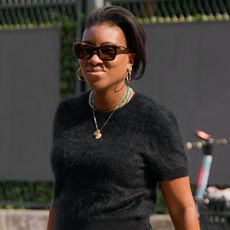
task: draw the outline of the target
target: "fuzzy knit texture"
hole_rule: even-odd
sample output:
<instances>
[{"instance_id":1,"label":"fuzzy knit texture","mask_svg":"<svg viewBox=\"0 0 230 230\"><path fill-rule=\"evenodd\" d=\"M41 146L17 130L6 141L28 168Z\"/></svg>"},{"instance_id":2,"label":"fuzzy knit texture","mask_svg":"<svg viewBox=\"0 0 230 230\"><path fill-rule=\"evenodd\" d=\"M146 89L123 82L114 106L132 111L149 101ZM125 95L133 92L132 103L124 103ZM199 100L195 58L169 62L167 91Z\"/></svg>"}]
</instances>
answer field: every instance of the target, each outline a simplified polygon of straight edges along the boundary
<instances>
[{"instance_id":1,"label":"fuzzy knit texture","mask_svg":"<svg viewBox=\"0 0 230 230\"><path fill-rule=\"evenodd\" d=\"M171 112L144 95L136 93L129 103L115 111L113 115L103 130L101 139L95 139L93 135L95 128L92 110L88 103L89 92L80 96L65 100L58 107L54 121L53 142L51 157L51 162L55 177L54 197L53 204L57 212L55 230L70 230L74 229L85 230L101 230L106 229L113 230L117 229L122 230L143 230L150 229L147 218L153 213L156 199L156 186L160 181L182 177L188 175L188 166L187 159L176 120ZM110 113L95 111L99 129L106 120Z\"/></svg>"}]
</instances>

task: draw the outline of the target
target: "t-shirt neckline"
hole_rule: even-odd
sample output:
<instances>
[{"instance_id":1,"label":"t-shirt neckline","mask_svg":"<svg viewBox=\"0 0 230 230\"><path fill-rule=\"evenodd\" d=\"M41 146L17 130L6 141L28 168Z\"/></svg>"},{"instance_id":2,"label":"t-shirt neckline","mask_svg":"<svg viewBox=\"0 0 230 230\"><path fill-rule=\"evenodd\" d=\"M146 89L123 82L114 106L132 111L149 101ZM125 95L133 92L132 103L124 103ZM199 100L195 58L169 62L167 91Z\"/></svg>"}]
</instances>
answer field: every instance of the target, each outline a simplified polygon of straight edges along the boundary
<instances>
[{"instance_id":1,"label":"t-shirt neckline","mask_svg":"<svg viewBox=\"0 0 230 230\"><path fill-rule=\"evenodd\" d=\"M123 111L129 108L135 101L138 94L138 92L134 91L135 92L134 94L128 103L127 103L121 107L117 109L116 108L116 113L119 111ZM95 110L95 113L100 114L109 114L114 111L105 111ZM90 106L88 102L89 109L90 108L92 110L91 106ZM89 94L88 92L88 96L89 98Z\"/></svg>"}]
</instances>

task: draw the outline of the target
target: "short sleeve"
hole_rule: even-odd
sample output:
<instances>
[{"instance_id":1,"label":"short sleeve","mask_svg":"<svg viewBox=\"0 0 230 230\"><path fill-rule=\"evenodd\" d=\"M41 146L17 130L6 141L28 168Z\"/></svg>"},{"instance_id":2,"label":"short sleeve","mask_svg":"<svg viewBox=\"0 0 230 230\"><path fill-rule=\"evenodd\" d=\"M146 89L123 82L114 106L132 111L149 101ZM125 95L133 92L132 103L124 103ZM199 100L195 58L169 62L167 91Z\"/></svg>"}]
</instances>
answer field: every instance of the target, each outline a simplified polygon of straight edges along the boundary
<instances>
[{"instance_id":1,"label":"short sleeve","mask_svg":"<svg viewBox=\"0 0 230 230\"><path fill-rule=\"evenodd\" d=\"M166 110L162 110L159 119L157 137L157 159L156 164L157 170L156 175L157 173L157 180L160 181L174 179L188 175L188 161L186 153L184 149L183 143L180 131L176 120L173 114Z\"/></svg>"}]
</instances>

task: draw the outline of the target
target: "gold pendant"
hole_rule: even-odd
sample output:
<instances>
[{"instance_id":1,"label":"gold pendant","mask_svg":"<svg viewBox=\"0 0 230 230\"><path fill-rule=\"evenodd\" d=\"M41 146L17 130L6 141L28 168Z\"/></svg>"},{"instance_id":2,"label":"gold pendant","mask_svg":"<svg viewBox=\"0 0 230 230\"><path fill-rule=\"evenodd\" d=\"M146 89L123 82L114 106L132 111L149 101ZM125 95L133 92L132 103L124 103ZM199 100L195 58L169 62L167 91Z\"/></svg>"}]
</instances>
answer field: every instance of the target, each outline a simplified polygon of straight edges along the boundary
<instances>
[{"instance_id":1,"label":"gold pendant","mask_svg":"<svg viewBox=\"0 0 230 230\"><path fill-rule=\"evenodd\" d=\"M100 139L102 136L101 131L99 129L95 131L93 135L94 135L96 139Z\"/></svg>"}]
</instances>

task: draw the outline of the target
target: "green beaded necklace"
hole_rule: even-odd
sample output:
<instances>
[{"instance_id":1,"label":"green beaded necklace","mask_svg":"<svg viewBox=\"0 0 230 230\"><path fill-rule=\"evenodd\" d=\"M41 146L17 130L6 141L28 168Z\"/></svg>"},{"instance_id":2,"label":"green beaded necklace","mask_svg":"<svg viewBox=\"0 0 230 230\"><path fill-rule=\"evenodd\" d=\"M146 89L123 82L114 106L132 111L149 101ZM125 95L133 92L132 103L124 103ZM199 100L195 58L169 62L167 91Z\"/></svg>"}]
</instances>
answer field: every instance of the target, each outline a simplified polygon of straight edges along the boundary
<instances>
[{"instance_id":1,"label":"green beaded necklace","mask_svg":"<svg viewBox=\"0 0 230 230\"><path fill-rule=\"evenodd\" d=\"M126 104L130 99L133 93L133 89L128 86L125 93L121 100L110 114L104 123L99 130L98 126L97 121L95 113L95 108L93 104L93 95L92 91L90 92L89 97L89 104L92 109L94 121L96 129L96 130L93 134L93 135L96 139L100 139L102 136L102 130L108 122L112 116L115 111L119 108L120 108Z\"/></svg>"}]
</instances>

